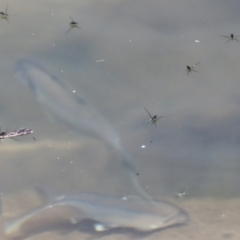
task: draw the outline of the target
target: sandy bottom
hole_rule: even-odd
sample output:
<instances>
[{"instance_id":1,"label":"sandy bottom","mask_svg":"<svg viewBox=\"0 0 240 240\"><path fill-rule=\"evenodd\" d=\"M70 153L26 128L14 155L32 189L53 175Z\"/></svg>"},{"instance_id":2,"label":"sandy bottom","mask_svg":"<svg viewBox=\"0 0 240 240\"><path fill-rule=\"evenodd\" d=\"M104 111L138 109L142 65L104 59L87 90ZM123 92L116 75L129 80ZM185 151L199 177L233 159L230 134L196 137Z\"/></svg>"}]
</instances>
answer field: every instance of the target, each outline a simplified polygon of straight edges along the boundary
<instances>
[{"instance_id":1,"label":"sandy bottom","mask_svg":"<svg viewBox=\"0 0 240 240\"><path fill-rule=\"evenodd\" d=\"M189 214L189 222L185 225L177 226L148 234L143 234L124 230L118 231L114 231L108 234L100 235L94 235L93 233L74 230L72 230L63 234L59 232L53 231L43 232L39 234L33 235L27 238L29 240L44 240L48 239L55 240L63 240L68 239L68 240L91 239L121 240L130 239L152 239L150 240L160 239L169 240L167 239L190 240L197 239L201 240L228 239L240 239L240 229L239 225L240 221L240 203L239 199L221 200L205 198L206 199L175 199L171 201L188 212ZM4 235L4 224L10 220L14 219L21 214L37 206L41 205L39 201L33 195L27 202L22 198L13 198L8 196L7 198L3 199L3 213L0 220L1 228L0 239L7 239ZM29 202L33 202L32 206L30 206Z\"/></svg>"}]
</instances>

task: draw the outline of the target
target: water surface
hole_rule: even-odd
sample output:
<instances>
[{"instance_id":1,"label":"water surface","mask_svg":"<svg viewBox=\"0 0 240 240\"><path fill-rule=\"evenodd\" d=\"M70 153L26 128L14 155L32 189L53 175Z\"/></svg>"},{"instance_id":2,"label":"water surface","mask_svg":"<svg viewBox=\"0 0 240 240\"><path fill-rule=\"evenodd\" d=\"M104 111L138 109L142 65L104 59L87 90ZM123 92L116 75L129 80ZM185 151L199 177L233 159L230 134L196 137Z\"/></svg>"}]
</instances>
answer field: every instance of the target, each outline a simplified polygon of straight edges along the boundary
<instances>
[{"instance_id":1,"label":"water surface","mask_svg":"<svg viewBox=\"0 0 240 240\"><path fill-rule=\"evenodd\" d=\"M237 237L238 233L236 210L239 203L240 177L239 144L240 140L239 129L239 53L240 42L234 41L226 43L226 39L217 35L240 35L239 24L239 2L235 0L229 2L221 1L159 1L155 0L111 1L50 1L10 0L8 8L9 22L1 18L1 84L0 93L1 131L10 130L26 127L34 130L36 142L27 136L21 138L21 143L10 140L1 141L1 168L0 173L1 191L5 197L14 196L15 201L21 193L37 185L59 193L81 192L86 190L114 195L138 194L129 174L121 164L122 156L93 135L77 132L68 124L64 124L47 114L43 105L39 103L29 89L18 81L15 75L15 63L22 59L30 59L41 62L53 73L66 82L109 122L123 144L125 150L133 156L134 166L139 174L137 178L148 194L157 199L169 199L176 202L194 217L187 227L173 229L180 239L187 239L186 231L204 240L203 230L196 226L199 220L207 233L213 231L209 225L203 225L208 221L214 224L214 229L222 233L211 238ZM27 210L19 197L10 208L6 207L6 214L18 217L17 209ZM149 118L144 107L152 114L167 115L158 121L157 128L149 123L142 123ZM72 29L69 33L65 34L69 28L70 16L76 21L81 29ZM202 61L195 69L200 73L179 71ZM152 236L157 238L163 235L165 239L171 238L171 229ZM206 205L212 213L207 220L203 214ZM188 197L182 199L175 199L176 194L186 192ZM52 238L67 239L53 232ZM226 225L224 214L228 217L231 229ZM4 11L8 1L1 3L0 8ZM77 238L79 233L70 234L72 240ZM222 212L223 206L228 206L229 212ZM40 235L35 238L41 239Z\"/></svg>"}]
</instances>

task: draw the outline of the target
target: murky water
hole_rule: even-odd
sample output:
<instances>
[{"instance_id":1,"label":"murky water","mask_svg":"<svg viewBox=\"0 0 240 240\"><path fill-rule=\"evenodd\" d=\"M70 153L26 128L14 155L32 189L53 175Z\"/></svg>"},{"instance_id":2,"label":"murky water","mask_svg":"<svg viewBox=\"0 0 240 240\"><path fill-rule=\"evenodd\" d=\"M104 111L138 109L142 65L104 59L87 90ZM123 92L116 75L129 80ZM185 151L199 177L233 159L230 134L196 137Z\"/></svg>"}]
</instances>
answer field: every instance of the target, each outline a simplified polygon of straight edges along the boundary
<instances>
[{"instance_id":1,"label":"murky water","mask_svg":"<svg viewBox=\"0 0 240 240\"><path fill-rule=\"evenodd\" d=\"M138 174L136 176L146 192L154 199L167 199L188 212L191 219L187 225L158 232L146 237L152 239L163 237L165 239L210 239L237 239L240 234L238 229L239 217L240 167L239 152L240 134L239 130L240 110L239 53L240 45L238 41L221 37L218 35L240 35L239 22L239 2L218 0L172 1L144 0L123 1L117 0L79 1L75 0L63 1L49 1L11 0L0 3L0 11L5 11L7 5L8 20L0 18L1 34L1 65L0 109L1 131L11 131L23 127L34 129L35 142L30 135L18 138L20 142L9 139L1 141L0 184L3 201L3 212L1 224L42 203L35 195L33 187L40 186L48 191L58 194L87 191L102 193L114 196L139 194L130 174L121 163L127 152ZM101 119L106 119L105 128L109 123L109 128L121 141L120 147L111 147L111 136L107 134L102 139L82 127L76 130L71 123L54 117L54 106L47 109L47 105L38 100L27 85L22 84L16 75L16 62L26 60L41 63L48 71L71 87L73 99L75 93L101 115ZM85 239L89 236L78 231L74 231L67 235L52 232L35 235L30 239L44 239L47 233L53 239ZM165 116L157 121L157 127L146 120L150 118L144 109L145 108L153 115ZM124 239L128 237L125 233L104 236L108 239ZM69 31L70 15L81 29L74 28ZM95 132L102 133L101 124L94 118ZM187 74L186 65L192 66L200 62L193 70ZM65 108L63 103L59 108L63 117ZM90 121L89 115L83 114L84 121Z\"/></svg>"}]
</instances>

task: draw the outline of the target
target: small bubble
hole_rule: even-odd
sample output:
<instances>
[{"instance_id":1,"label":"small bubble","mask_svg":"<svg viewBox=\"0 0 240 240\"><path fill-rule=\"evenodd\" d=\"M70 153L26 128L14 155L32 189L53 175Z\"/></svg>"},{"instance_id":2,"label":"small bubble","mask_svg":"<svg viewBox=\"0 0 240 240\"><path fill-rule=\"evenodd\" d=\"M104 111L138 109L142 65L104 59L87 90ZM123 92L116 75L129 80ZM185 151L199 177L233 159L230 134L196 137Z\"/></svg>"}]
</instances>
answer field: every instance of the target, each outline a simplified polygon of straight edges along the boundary
<instances>
[{"instance_id":1,"label":"small bubble","mask_svg":"<svg viewBox=\"0 0 240 240\"><path fill-rule=\"evenodd\" d=\"M143 149L147 147L144 145L141 146L142 150Z\"/></svg>"}]
</instances>

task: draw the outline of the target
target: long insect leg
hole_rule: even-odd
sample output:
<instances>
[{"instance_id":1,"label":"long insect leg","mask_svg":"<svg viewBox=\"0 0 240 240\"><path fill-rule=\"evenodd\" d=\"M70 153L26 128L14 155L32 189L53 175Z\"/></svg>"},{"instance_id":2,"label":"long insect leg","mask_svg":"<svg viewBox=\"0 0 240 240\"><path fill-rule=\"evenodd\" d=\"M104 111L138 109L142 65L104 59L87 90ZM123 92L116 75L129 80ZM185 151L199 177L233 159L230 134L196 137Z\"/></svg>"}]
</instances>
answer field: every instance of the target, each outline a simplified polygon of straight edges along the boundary
<instances>
[{"instance_id":1,"label":"long insect leg","mask_svg":"<svg viewBox=\"0 0 240 240\"><path fill-rule=\"evenodd\" d=\"M144 108L146 112L147 112L151 119L153 119L153 117L146 108Z\"/></svg>"}]
</instances>

